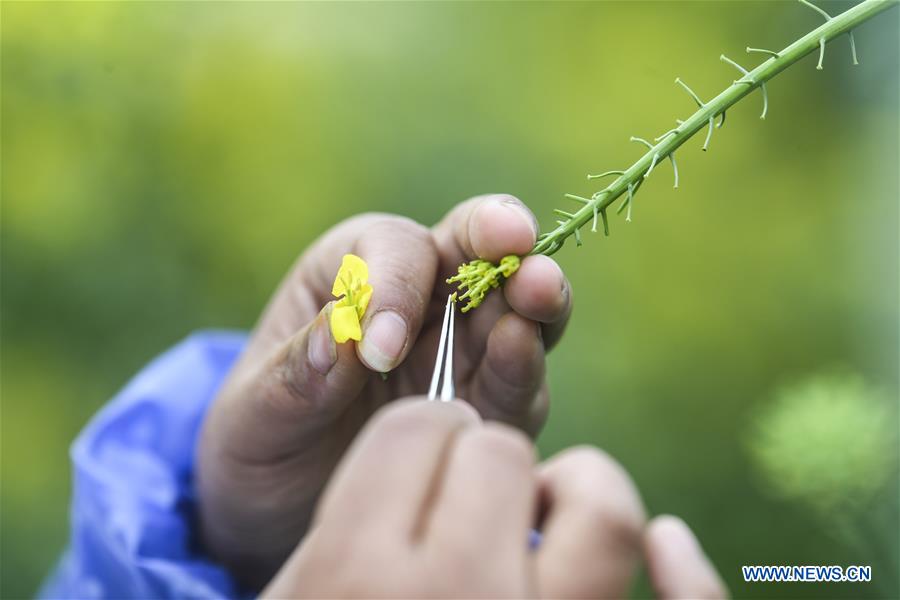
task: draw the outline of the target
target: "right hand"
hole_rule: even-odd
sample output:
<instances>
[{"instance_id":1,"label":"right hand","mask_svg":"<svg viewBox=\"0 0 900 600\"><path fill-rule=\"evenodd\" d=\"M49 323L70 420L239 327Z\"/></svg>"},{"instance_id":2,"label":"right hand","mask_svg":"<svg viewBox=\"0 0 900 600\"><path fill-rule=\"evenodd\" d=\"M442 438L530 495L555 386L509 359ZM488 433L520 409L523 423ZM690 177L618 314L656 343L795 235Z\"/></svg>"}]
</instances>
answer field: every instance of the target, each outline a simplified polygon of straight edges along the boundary
<instances>
[{"instance_id":1,"label":"right hand","mask_svg":"<svg viewBox=\"0 0 900 600\"><path fill-rule=\"evenodd\" d=\"M642 552L659 598L725 598L723 584L687 526L675 517L659 517L647 525L641 499L626 472L607 455L593 448L569 449L535 468L533 447L526 436L503 424L482 424L475 411L462 402L443 403L406 400L381 411L361 433L338 468L316 512L310 532L262 594L267 598L479 597L604 598L626 596ZM538 550L528 549L528 530L534 526L539 514L543 540Z\"/></svg>"}]
</instances>

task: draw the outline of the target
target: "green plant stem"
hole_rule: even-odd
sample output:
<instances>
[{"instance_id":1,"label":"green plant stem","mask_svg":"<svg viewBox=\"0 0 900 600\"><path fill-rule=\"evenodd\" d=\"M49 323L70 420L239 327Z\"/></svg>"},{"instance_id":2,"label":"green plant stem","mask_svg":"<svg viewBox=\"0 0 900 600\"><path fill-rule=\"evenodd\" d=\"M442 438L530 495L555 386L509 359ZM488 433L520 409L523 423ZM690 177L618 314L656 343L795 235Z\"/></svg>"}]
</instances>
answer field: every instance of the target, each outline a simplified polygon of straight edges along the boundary
<instances>
[{"instance_id":1,"label":"green plant stem","mask_svg":"<svg viewBox=\"0 0 900 600\"><path fill-rule=\"evenodd\" d=\"M712 121L743 98L772 78L807 55L817 51L823 52L824 44L839 36L849 33L860 24L897 4L896 0L865 0L841 14L827 19L825 23L802 37L751 70L707 103L701 103L697 111L675 129L666 134L629 168L606 188L597 193L575 212L553 230L541 236L531 253L551 255L561 248L564 241L589 222L594 222L598 214L606 224L606 209L631 187L633 193L650 171L670 156L677 149L701 129L707 128L710 136L712 132Z\"/></svg>"}]
</instances>

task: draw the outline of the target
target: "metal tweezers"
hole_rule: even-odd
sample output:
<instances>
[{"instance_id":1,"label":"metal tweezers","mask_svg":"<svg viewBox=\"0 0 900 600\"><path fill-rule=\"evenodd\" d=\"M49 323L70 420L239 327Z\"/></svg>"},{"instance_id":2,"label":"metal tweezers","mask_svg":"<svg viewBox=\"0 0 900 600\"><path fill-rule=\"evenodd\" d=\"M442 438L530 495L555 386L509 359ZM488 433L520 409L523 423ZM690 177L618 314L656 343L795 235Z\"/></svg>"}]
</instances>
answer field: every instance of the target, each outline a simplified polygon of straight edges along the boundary
<instances>
[{"instance_id":1,"label":"metal tweezers","mask_svg":"<svg viewBox=\"0 0 900 600\"><path fill-rule=\"evenodd\" d=\"M443 320L436 359L428 395L428 400L439 400L443 402L453 401L455 396L453 377L454 328L455 316L454 298L452 293L448 298ZM528 546L531 551L535 551L540 547L542 540L542 535L537 529L529 529ZM440 396L438 396L438 388L442 381Z\"/></svg>"},{"instance_id":2,"label":"metal tweezers","mask_svg":"<svg viewBox=\"0 0 900 600\"><path fill-rule=\"evenodd\" d=\"M444 314L437 354L428 395L429 400L439 400L445 402L455 399L455 392L453 380L454 328L455 316L454 297L452 293L448 298ZM438 397L438 387L443 377L440 395Z\"/></svg>"}]
</instances>

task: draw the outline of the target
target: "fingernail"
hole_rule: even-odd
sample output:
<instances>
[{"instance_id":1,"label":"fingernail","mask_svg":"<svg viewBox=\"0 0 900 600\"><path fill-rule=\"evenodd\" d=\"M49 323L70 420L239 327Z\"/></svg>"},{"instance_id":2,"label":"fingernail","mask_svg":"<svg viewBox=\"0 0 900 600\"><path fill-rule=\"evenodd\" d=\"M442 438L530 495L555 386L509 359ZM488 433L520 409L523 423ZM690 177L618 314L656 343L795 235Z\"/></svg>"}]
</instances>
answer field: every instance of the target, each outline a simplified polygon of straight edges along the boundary
<instances>
[{"instance_id":1,"label":"fingernail","mask_svg":"<svg viewBox=\"0 0 900 600\"><path fill-rule=\"evenodd\" d=\"M469 219L468 232L472 250L477 257L496 262L506 255L511 254L526 255L533 248L537 235L537 227L535 219L528 209L512 196L498 194L483 199Z\"/></svg>"},{"instance_id":2,"label":"fingernail","mask_svg":"<svg viewBox=\"0 0 900 600\"><path fill-rule=\"evenodd\" d=\"M537 278L542 283L546 282L547 288L546 302L548 311L547 316L548 322L556 320L562 316L568 306L570 290L565 275L557 262L550 257L539 255L528 257L529 269L532 273L532 277ZM557 282L555 289L559 291L554 293L553 283L554 277Z\"/></svg>"},{"instance_id":3,"label":"fingernail","mask_svg":"<svg viewBox=\"0 0 900 600\"><path fill-rule=\"evenodd\" d=\"M692 551L700 551L699 545L695 537L683 520L677 517L667 515L658 518L657 529L659 535L664 538L671 547L676 547L681 549L685 552Z\"/></svg>"},{"instance_id":4,"label":"fingernail","mask_svg":"<svg viewBox=\"0 0 900 600\"><path fill-rule=\"evenodd\" d=\"M538 256L547 263L549 269L552 270L558 282L559 295L558 298L560 303L559 308L561 311L565 307L568 301L568 294L569 292L566 278L560 266L556 261L549 257L543 256ZM547 278L549 282L549 273Z\"/></svg>"},{"instance_id":5,"label":"fingernail","mask_svg":"<svg viewBox=\"0 0 900 600\"><path fill-rule=\"evenodd\" d=\"M406 321L394 311L386 310L374 314L363 333L363 338L359 345L359 353L362 360L372 369L379 372L387 372L396 367L406 343L408 332Z\"/></svg>"},{"instance_id":6,"label":"fingernail","mask_svg":"<svg viewBox=\"0 0 900 600\"><path fill-rule=\"evenodd\" d=\"M559 272L560 280L560 290L561 306L561 310L565 310L569 304L571 291L569 283L565 276L560 268Z\"/></svg>"},{"instance_id":7,"label":"fingernail","mask_svg":"<svg viewBox=\"0 0 900 600\"><path fill-rule=\"evenodd\" d=\"M322 375L327 375L337 360L337 353L336 344L331 334L329 324L329 312L326 307L316 318L311 328L308 340L308 360L312 367Z\"/></svg>"},{"instance_id":8,"label":"fingernail","mask_svg":"<svg viewBox=\"0 0 900 600\"><path fill-rule=\"evenodd\" d=\"M525 221L536 237L538 232L538 225L533 215L519 202L511 198L505 198L501 201L501 205L509 212L517 214L517 218Z\"/></svg>"}]
</instances>

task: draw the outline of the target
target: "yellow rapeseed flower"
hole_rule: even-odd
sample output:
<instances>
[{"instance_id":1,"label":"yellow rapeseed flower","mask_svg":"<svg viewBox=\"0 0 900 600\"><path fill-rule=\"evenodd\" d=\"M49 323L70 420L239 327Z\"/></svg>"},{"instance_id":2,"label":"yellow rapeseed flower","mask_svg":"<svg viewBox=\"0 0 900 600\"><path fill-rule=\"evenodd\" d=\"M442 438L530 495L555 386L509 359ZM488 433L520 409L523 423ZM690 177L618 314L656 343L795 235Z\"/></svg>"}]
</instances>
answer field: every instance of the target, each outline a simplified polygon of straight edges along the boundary
<instances>
[{"instance_id":1,"label":"yellow rapeseed flower","mask_svg":"<svg viewBox=\"0 0 900 600\"><path fill-rule=\"evenodd\" d=\"M373 293L373 287L367 283L368 277L368 268L365 262L357 256L348 254L343 257L341 266L334 281L332 292L333 296L340 298L335 304L331 314L330 325L333 336L338 343L343 343L351 339L357 341L361 340L361 328L360 323Z\"/></svg>"}]
</instances>

